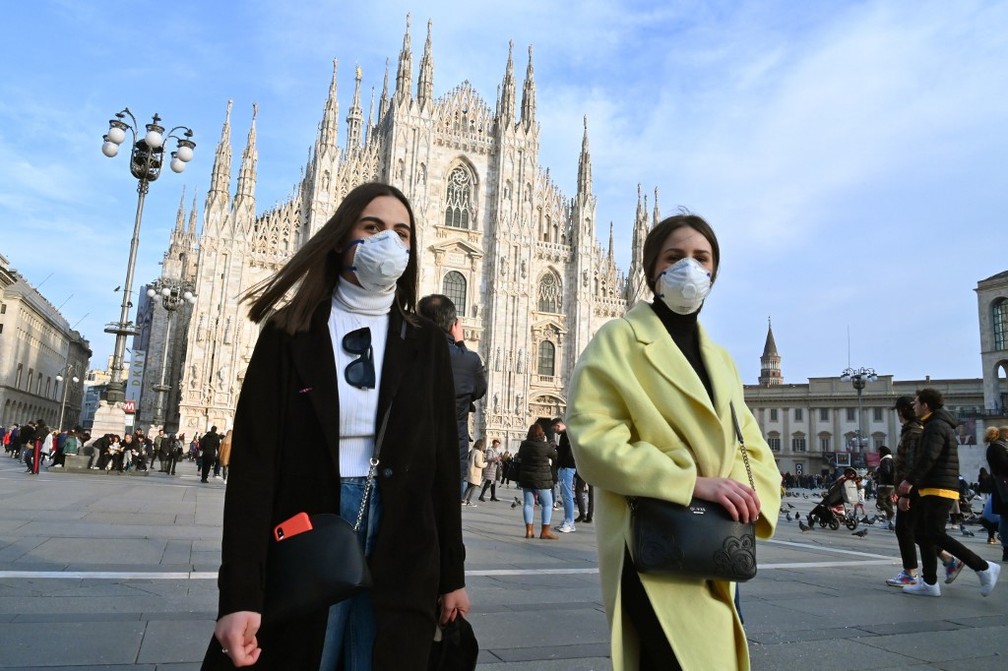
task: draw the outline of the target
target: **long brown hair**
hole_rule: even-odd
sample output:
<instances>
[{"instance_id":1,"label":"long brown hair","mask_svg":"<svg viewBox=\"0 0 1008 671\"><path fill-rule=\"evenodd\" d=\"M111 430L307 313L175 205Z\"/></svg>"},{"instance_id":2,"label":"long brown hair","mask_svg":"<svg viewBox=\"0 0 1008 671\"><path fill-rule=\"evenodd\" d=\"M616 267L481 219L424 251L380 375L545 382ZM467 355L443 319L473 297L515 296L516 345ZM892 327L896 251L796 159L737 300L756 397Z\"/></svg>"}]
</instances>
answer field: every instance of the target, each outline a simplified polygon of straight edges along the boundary
<instances>
[{"instance_id":1,"label":"long brown hair","mask_svg":"<svg viewBox=\"0 0 1008 671\"><path fill-rule=\"evenodd\" d=\"M328 300L339 281L342 268L341 252L361 214L371 201L380 196L391 196L400 201L408 211L410 228L410 255L406 270L397 281L396 304L405 316L415 311L418 276L415 217L410 204L405 195L394 186L376 182L369 182L358 186L348 193L330 219L276 274L251 288L241 299L252 301L248 314L253 322L259 323L268 318L280 328L290 334L307 331L313 314L320 304ZM296 286L296 290L292 298L273 315L274 310L288 292Z\"/></svg>"}]
</instances>

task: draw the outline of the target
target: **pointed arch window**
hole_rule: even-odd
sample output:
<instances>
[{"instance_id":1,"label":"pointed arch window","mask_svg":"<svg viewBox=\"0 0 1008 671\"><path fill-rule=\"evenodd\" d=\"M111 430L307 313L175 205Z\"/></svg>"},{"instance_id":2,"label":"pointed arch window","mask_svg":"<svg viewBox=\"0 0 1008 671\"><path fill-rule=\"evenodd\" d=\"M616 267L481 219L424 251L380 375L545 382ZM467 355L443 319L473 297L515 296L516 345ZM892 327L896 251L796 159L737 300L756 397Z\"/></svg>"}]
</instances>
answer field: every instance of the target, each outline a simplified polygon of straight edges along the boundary
<instances>
[{"instance_id":1,"label":"pointed arch window","mask_svg":"<svg viewBox=\"0 0 1008 671\"><path fill-rule=\"evenodd\" d=\"M1008 299L1004 298L1000 298L992 304L992 324L995 350L1003 350L1008 349Z\"/></svg>"},{"instance_id":2,"label":"pointed arch window","mask_svg":"<svg viewBox=\"0 0 1008 671\"><path fill-rule=\"evenodd\" d=\"M555 374L555 368L556 350L555 346L552 342L545 340L539 345L538 364L538 373L540 376L553 377Z\"/></svg>"},{"instance_id":3,"label":"pointed arch window","mask_svg":"<svg viewBox=\"0 0 1008 671\"><path fill-rule=\"evenodd\" d=\"M560 313L562 305L562 288L560 280L554 273L548 272L540 279L538 295L538 308L540 312Z\"/></svg>"},{"instance_id":4,"label":"pointed arch window","mask_svg":"<svg viewBox=\"0 0 1008 671\"><path fill-rule=\"evenodd\" d=\"M471 229L471 223L473 196L473 182L470 173L462 167L456 167L449 173L445 214L445 226L454 228Z\"/></svg>"},{"instance_id":5,"label":"pointed arch window","mask_svg":"<svg viewBox=\"0 0 1008 671\"><path fill-rule=\"evenodd\" d=\"M458 315L463 316L466 314L466 305L467 283L465 277L460 273L456 271L451 271L444 276L442 292L446 296L451 300L455 306Z\"/></svg>"}]
</instances>

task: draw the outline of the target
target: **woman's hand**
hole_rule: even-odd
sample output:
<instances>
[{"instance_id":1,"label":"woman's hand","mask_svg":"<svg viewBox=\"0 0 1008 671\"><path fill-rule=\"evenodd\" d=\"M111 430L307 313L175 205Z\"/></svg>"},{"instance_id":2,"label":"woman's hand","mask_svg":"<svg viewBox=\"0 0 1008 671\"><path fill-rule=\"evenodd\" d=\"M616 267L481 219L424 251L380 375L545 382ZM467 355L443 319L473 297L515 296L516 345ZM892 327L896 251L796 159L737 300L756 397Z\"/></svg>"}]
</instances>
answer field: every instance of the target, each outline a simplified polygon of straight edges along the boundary
<instances>
[{"instance_id":1,"label":"woman's hand","mask_svg":"<svg viewBox=\"0 0 1008 671\"><path fill-rule=\"evenodd\" d=\"M235 667L251 666L256 663L261 653L257 643L256 634L261 624L261 614L248 611L232 612L220 618L216 624L214 634L222 646L224 654L228 656Z\"/></svg>"},{"instance_id":2,"label":"woman's hand","mask_svg":"<svg viewBox=\"0 0 1008 671\"><path fill-rule=\"evenodd\" d=\"M693 494L694 497L719 504L726 509L733 519L744 523L755 522L759 516L761 505L756 492L749 486L729 478L715 477L697 477Z\"/></svg>"},{"instance_id":3,"label":"woman's hand","mask_svg":"<svg viewBox=\"0 0 1008 671\"><path fill-rule=\"evenodd\" d=\"M442 595L440 598L441 609L439 622L442 626L454 620L457 615L463 615L467 614L470 608L470 603L468 597L464 588L462 588Z\"/></svg>"}]
</instances>

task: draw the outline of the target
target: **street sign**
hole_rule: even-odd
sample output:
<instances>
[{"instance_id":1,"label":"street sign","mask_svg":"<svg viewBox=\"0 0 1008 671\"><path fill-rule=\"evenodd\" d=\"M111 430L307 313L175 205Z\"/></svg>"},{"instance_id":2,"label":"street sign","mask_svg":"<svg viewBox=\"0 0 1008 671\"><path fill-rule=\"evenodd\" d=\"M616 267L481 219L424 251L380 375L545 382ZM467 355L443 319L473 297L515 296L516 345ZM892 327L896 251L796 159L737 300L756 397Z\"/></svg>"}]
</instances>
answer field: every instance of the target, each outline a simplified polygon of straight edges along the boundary
<instances>
[{"instance_id":1,"label":"street sign","mask_svg":"<svg viewBox=\"0 0 1008 671\"><path fill-rule=\"evenodd\" d=\"M136 401L132 400L125 400L123 403L123 408L125 413L130 414L134 414L136 411Z\"/></svg>"}]
</instances>

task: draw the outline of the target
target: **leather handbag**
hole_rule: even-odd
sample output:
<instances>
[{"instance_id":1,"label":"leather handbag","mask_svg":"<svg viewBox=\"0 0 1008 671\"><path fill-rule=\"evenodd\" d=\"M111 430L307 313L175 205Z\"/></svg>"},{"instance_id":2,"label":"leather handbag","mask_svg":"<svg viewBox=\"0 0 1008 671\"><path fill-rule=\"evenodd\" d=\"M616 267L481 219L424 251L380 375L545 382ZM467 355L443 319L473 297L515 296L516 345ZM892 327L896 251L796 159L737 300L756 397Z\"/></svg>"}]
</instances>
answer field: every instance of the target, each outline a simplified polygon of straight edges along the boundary
<instances>
[{"instance_id":1,"label":"leather handbag","mask_svg":"<svg viewBox=\"0 0 1008 671\"><path fill-rule=\"evenodd\" d=\"M428 660L428 671L472 671L476 668L479 650L478 642L470 623L459 614L454 620L443 626L438 625L435 630L435 634Z\"/></svg>"},{"instance_id":2,"label":"leather handbag","mask_svg":"<svg viewBox=\"0 0 1008 671\"><path fill-rule=\"evenodd\" d=\"M668 501L644 497L627 497L631 515L631 554L637 571L641 573L665 574L707 580L746 581L756 576L755 527L753 523L735 522L721 504L694 498L685 506ZM749 460L733 404L731 412L735 432L751 486L755 489Z\"/></svg>"},{"instance_id":3,"label":"leather handbag","mask_svg":"<svg viewBox=\"0 0 1008 671\"><path fill-rule=\"evenodd\" d=\"M361 504L355 524L351 525L338 514L322 513L308 515L312 528L295 535L281 536L272 540L267 555L263 623L272 625L327 608L371 586L372 582L367 563L358 535L379 461L379 455L389 417L387 409L377 436Z\"/></svg>"}]
</instances>

